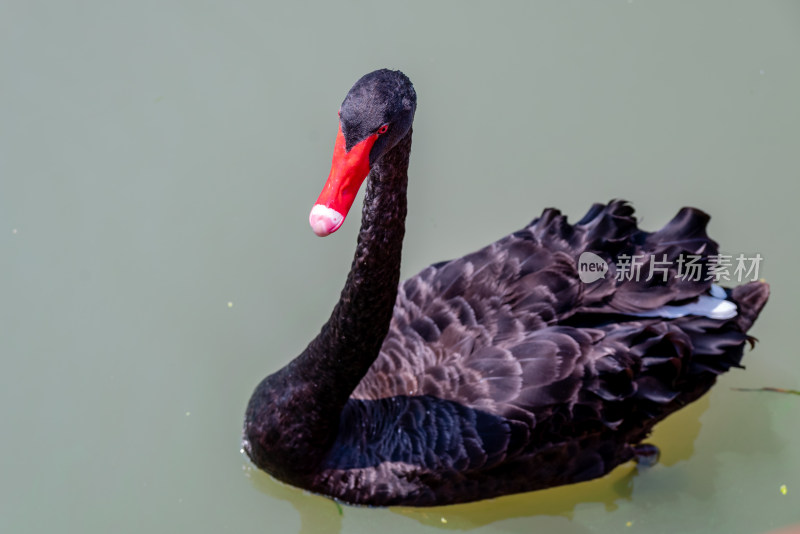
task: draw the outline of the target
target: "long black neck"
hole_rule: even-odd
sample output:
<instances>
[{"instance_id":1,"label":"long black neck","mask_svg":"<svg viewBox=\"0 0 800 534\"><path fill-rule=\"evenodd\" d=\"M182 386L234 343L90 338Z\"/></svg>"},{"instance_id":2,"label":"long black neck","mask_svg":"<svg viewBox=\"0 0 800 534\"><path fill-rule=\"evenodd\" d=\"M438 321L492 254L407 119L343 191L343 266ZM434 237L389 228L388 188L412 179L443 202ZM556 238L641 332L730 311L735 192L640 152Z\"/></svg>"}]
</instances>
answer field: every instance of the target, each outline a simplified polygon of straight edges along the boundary
<instances>
[{"instance_id":1,"label":"long black neck","mask_svg":"<svg viewBox=\"0 0 800 534\"><path fill-rule=\"evenodd\" d=\"M373 166L368 180L362 216L362 222L352 266L338 303L320 333L293 364L298 369L323 379L327 388L326 402L332 402L341 407L361 380L377 356L390 324L399 281L402 244L405 230L407 173L411 141L411 131Z\"/></svg>"},{"instance_id":2,"label":"long black neck","mask_svg":"<svg viewBox=\"0 0 800 534\"><path fill-rule=\"evenodd\" d=\"M368 181L355 257L340 299L320 333L299 356L285 367L262 381L252 396L246 413L244 447L255 463L272 474L292 483L303 485L303 479L326 455L336 436L342 408L377 356L389 328L398 287L406 211L407 172L411 143L411 130L373 166Z\"/></svg>"}]
</instances>

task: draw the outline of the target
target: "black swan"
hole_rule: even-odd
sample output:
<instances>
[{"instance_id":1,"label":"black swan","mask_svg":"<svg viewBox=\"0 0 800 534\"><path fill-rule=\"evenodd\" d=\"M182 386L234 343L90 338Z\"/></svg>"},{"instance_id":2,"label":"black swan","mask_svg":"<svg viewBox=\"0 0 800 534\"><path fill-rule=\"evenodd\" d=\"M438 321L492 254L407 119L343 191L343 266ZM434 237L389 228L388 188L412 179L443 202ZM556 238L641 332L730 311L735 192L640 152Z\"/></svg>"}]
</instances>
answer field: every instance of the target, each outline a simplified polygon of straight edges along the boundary
<instances>
[{"instance_id":1,"label":"black swan","mask_svg":"<svg viewBox=\"0 0 800 534\"><path fill-rule=\"evenodd\" d=\"M399 285L399 276L406 207L407 172L417 94L408 78L399 71L378 70L359 79L342 102L331 173L309 219L317 235L328 235L340 227L362 182L369 176L355 256L340 299L320 333L296 359L258 384L246 409L242 446L255 465L283 481L352 504L426 506L465 502L577 482L602 476L620 464L653 451L641 443L657 421L703 395L722 372L739 365L751 326L768 299L768 284L756 281L727 290L712 284L712 260L718 245L706 235L707 214L685 207L658 232L638 230L631 206L622 201L594 205L580 221L571 225L556 209L548 209L526 227L460 259L435 264ZM595 281L583 281L576 261L585 253L598 264ZM645 258L640 277L626 276L617 263L636 255ZM699 276L682 276L679 270L684 255L698 257ZM658 264L660 272L646 281L647 268Z\"/></svg>"}]
</instances>

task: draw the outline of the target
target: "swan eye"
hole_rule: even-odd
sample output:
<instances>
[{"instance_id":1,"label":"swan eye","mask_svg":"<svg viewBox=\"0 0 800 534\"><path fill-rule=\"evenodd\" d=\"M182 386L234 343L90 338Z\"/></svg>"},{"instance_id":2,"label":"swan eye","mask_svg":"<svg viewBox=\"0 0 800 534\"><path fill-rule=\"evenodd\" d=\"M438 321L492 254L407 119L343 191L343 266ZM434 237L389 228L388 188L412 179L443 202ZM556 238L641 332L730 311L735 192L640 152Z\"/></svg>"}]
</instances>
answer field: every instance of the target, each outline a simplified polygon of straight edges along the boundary
<instances>
[{"instance_id":1,"label":"swan eye","mask_svg":"<svg viewBox=\"0 0 800 534\"><path fill-rule=\"evenodd\" d=\"M387 132L388 130L388 124L385 124L381 126L377 131L378 134L383 134Z\"/></svg>"}]
</instances>

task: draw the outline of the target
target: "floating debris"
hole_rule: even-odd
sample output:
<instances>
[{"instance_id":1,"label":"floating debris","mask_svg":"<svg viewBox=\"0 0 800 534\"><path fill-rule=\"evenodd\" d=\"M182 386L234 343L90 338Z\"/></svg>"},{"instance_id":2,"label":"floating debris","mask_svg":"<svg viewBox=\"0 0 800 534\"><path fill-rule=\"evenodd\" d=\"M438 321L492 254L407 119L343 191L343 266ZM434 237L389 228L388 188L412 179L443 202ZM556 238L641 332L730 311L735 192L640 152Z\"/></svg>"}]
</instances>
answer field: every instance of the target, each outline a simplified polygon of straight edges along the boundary
<instances>
[{"instance_id":1,"label":"floating debris","mask_svg":"<svg viewBox=\"0 0 800 534\"><path fill-rule=\"evenodd\" d=\"M230 301L227 304L228 309L233 307L233 303L234 302Z\"/></svg>"},{"instance_id":2,"label":"floating debris","mask_svg":"<svg viewBox=\"0 0 800 534\"><path fill-rule=\"evenodd\" d=\"M787 495L788 491L787 488L788 487L784 484L780 486L780 491L782 495Z\"/></svg>"},{"instance_id":3,"label":"floating debris","mask_svg":"<svg viewBox=\"0 0 800 534\"><path fill-rule=\"evenodd\" d=\"M447 522L448 522L446 518L442 517L440 519L442 524L447 524Z\"/></svg>"},{"instance_id":4,"label":"floating debris","mask_svg":"<svg viewBox=\"0 0 800 534\"><path fill-rule=\"evenodd\" d=\"M800 395L800 390L787 389L781 388L770 387L754 388L736 388L731 388L736 391L755 392L763 391L781 393L785 394Z\"/></svg>"},{"instance_id":5,"label":"floating debris","mask_svg":"<svg viewBox=\"0 0 800 534\"><path fill-rule=\"evenodd\" d=\"M625 526L628 527L632 527L633 523L633 521L627 521Z\"/></svg>"}]
</instances>

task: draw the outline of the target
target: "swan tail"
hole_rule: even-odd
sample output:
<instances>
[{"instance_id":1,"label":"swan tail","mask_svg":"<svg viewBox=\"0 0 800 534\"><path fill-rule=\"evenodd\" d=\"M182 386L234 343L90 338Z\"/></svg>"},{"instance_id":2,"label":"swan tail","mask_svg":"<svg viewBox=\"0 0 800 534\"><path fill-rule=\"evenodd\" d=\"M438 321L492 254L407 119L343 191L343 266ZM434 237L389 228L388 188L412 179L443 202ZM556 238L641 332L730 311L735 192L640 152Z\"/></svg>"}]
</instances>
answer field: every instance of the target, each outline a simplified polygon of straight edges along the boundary
<instances>
[{"instance_id":1,"label":"swan tail","mask_svg":"<svg viewBox=\"0 0 800 534\"><path fill-rule=\"evenodd\" d=\"M737 305L739 312L736 319L736 323L743 332L747 332L756 320L767 301L770 293L770 287L766 282L756 281L735 287L729 290L730 297ZM755 338L750 338L751 342Z\"/></svg>"}]
</instances>

